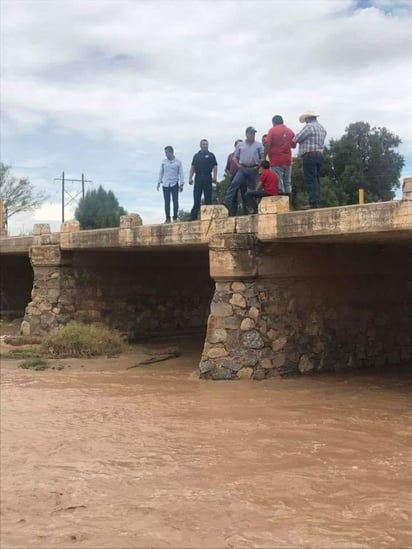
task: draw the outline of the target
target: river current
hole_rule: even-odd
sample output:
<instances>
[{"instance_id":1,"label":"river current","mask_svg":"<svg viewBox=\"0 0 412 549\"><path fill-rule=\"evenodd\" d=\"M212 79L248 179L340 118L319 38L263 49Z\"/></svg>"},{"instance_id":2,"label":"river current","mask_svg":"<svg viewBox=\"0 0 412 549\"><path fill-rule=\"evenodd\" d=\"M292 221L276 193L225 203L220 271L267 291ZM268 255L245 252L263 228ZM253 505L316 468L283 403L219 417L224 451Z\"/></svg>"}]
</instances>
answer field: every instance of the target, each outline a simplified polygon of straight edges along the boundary
<instances>
[{"instance_id":1,"label":"river current","mask_svg":"<svg viewBox=\"0 0 412 549\"><path fill-rule=\"evenodd\" d=\"M395 368L382 373L373 370L258 382L249 380L212 382L198 380L196 369L200 346L195 342L185 342L181 358L128 370L137 356L128 354L115 359L64 361L65 369L36 372L20 369L15 361L1 361L1 545L4 549L33 547L52 549L71 547L92 548L348 548L411 547L411 412L412 376Z\"/></svg>"}]
</instances>

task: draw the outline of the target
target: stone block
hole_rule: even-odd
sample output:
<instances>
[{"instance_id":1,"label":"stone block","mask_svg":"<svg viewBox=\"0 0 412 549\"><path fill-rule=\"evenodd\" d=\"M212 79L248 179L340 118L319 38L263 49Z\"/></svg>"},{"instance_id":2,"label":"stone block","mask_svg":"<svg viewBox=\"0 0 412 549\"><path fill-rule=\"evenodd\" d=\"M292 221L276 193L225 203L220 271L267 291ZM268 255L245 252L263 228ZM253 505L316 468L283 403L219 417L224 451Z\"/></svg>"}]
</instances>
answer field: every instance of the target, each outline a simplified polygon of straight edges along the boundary
<instances>
[{"instance_id":1,"label":"stone block","mask_svg":"<svg viewBox=\"0 0 412 549\"><path fill-rule=\"evenodd\" d=\"M247 288L243 282L233 282L231 286L232 291L237 293L242 292Z\"/></svg>"},{"instance_id":2,"label":"stone block","mask_svg":"<svg viewBox=\"0 0 412 549\"><path fill-rule=\"evenodd\" d=\"M253 306L249 309L248 313L249 317L255 320L257 320L259 317L260 313L258 308Z\"/></svg>"},{"instance_id":3,"label":"stone block","mask_svg":"<svg viewBox=\"0 0 412 549\"><path fill-rule=\"evenodd\" d=\"M234 373L229 369L224 368L220 368L212 373L212 376L211 376L213 380L230 380L234 378Z\"/></svg>"},{"instance_id":4,"label":"stone block","mask_svg":"<svg viewBox=\"0 0 412 549\"><path fill-rule=\"evenodd\" d=\"M142 219L140 215L136 213L131 213L131 214L120 216L120 229L130 229L141 226L143 223Z\"/></svg>"},{"instance_id":5,"label":"stone block","mask_svg":"<svg viewBox=\"0 0 412 549\"><path fill-rule=\"evenodd\" d=\"M404 178L403 182L402 191L402 200L405 200L412 201L412 177L406 177L408 178Z\"/></svg>"},{"instance_id":6,"label":"stone block","mask_svg":"<svg viewBox=\"0 0 412 549\"><path fill-rule=\"evenodd\" d=\"M37 266L52 267L50 266L60 265L61 261L61 254L59 246L52 245L50 246L32 246L29 251L29 256L33 265Z\"/></svg>"},{"instance_id":7,"label":"stone block","mask_svg":"<svg viewBox=\"0 0 412 549\"><path fill-rule=\"evenodd\" d=\"M80 225L79 221L75 220L70 220L61 224L60 232L63 233L79 232L80 230Z\"/></svg>"},{"instance_id":8,"label":"stone block","mask_svg":"<svg viewBox=\"0 0 412 549\"><path fill-rule=\"evenodd\" d=\"M235 293L230 300L230 304L241 308L246 308L246 301L242 294L238 293Z\"/></svg>"},{"instance_id":9,"label":"stone block","mask_svg":"<svg viewBox=\"0 0 412 549\"><path fill-rule=\"evenodd\" d=\"M207 337L208 342L211 343L222 343L226 341L227 337L226 330L221 328L219 329L208 330Z\"/></svg>"},{"instance_id":10,"label":"stone block","mask_svg":"<svg viewBox=\"0 0 412 549\"><path fill-rule=\"evenodd\" d=\"M249 379L253 376L253 372L254 372L253 368L247 367L242 367L237 373L237 378L242 379Z\"/></svg>"},{"instance_id":11,"label":"stone block","mask_svg":"<svg viewBox=\"0 0 412 549\"><path fill-rule=\"evenodd\" d=\"M34 224L33 229L33 236L38 236L42 235L49 234L51 233L50 226L49 224Z\"/></svg>"},{"instance_id":12,"label":"stone block","mask_svg":"<svg viewBox=\"0 0 412 549\"><path fill-rule=\"evenodd\" d=\"M228 218L228 211L226 207L222 205L202 205L200 211L200 217L201 221L209 221L216 218Z\"/></svg>"},{"instance_id":13,"label":"stone block","mask_svg":"<svg viewBox=\"0 0 412 549\"><path fill-rule=\"evenodd\" d=\"M289 201L289 197L285 196L271 196L269 197L264 197L260 202L258 208L258 213L263 215L272 214L282 213L290 211Z\"/></svg>"},{"instance_id":14,"label":"stone block","mask_svg":"<svg viewBox=\"0 0 412 549\"><path fill-rule=\"evenodd\" d=\"M219 317L227 317L232 315L233 314L233 310L231 305L227 303L217 302L212 302L210 311L211 315Z\"/></svg>"},{"instance_id":15,"label":"stone block","mask_svg":"<svg viewBox=\"0 0 412 549\"><path fill-rule=\"evenodd\" d=\"M255 327L255 323L253 319L249 318L244 318L241 323L240 328L241 331L247 331L252 329Z\"/></svg>"},{"instance_id":16,"label":"stone block","mask_svg":"<svg viewBox=\"0 0 412 549\"><path fill-rule=\"evenodd\" d=\"M20 331L23 336L30 336L31 334L31 327L30 323L25 320L23 320L21 324Z\"/></svg>"},{"instance_id":17,"label":"stone block","mask_svg":"<svg viewBox=\"0 0 412 549\"><path fill-rule=\"evenodd\" d=\"M314 369L314 365L310 359L306 355L302 355L302 357L300 358L298 367L300 372L303 373L307 373L313 370Z\"/></svg>"},{"instance_id":18,"label":"stone block","mask_svg":"<svg viewBox=\"0 0 412 549\"><path fill-rule=\"evenodd\" d=\"M264 342L260 334L257 330L251 330L247 332L245 332L241 335L241 339L244 346L248 348L255 349L259 349L264 347Z\"/></svg>"},{"instance_id":19,"label":"stone block","mask_svg":"<svg viewBox=\"0 0 412 549\"><path fill-rule=\"evenodd\" d=\"M206 351L207 358L212 359L220 358L228 356L228 353L223 345L215 345L211 347Z\"/></svg>"}]
</instances>

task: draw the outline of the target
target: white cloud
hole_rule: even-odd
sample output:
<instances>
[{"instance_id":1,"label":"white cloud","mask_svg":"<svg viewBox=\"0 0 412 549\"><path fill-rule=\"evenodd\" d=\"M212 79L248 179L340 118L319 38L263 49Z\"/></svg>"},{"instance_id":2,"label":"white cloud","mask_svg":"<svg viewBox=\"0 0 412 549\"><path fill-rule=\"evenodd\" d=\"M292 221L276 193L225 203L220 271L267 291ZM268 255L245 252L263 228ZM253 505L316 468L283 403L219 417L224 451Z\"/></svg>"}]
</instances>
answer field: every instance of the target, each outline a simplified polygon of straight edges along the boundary
<instances>
[{"instance_id":1,"label":"white cloud","mask_svg":"<svg viewBox=\"0 0 412 549\"><path fill-rule=\"evenodd\" d=\"M173 144L188 174L190 160L201 137L208 137L212 148L222 165L236 137L242 137L246 125L255 124L261 136L269 128L272 115L279 112L293 129L299 129L298 115L309 107L318 110L330 137L340 137L347 125L358 120L368 121L372 126L385 126L402 137L405 152L412 149L412 126L407 119L412 97L412 72L409 52L412 48L412 3L407 1L390 2L379 0L369 3L346 0L318 0L230 2L103 0L86 2L43 0L2 0L2 74L1 100L4 117L2 129L4 161L19 166L32 166L31 179L36 179L55 192L54 178L64 169L75 173L85 171L97 184L110 178L112 191L120 193L123 202L147 209L149 218L162 217L161 201L153 197L153 188L165 144ZM34 154L50 159L49 169L35 170ZM183 201L190 203L190 193L185 191Z\"/></svg>"}]
</instances>

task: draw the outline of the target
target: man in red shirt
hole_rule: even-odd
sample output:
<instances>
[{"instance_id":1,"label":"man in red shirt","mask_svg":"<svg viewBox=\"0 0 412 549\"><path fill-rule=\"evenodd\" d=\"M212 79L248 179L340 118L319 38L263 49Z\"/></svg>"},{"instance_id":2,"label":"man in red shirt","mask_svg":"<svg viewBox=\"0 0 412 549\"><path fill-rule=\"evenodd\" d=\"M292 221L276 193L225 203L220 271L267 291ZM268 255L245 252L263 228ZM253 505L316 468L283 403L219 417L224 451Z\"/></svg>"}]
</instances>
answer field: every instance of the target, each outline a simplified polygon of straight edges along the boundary
<instances>
[{"instance_id":1,"label":"man in red shirt","mask_svg":"<svg viewBox=\"0 0 412 549\"><path fill-rule=\"evenodd\" d=\"M258 213L257 199L269 196L275 196L279 194L279 179L276 173L271 170L269 162L267 160L263 160L260 165L262 169L256 189L247 191L246 197L253 214Z\"/></svg>"},{"instance_id":2,"label":"man in red shirt","mask_svg":"<svg viewBox=\"0 0 412 549\"><path fill-rule=\"evenodd\" d=\"M270 164L272 171L278 175L279 179L279 190L280 194L285 194L290 196L291 192L291 170L292 158L291 149L296 147L296 144L293 142L294 132L284 124L282 116L276 114L272 119L273 126L268 132L265 145L265 159L268 154Z\"/></svg>"}]
</instances>

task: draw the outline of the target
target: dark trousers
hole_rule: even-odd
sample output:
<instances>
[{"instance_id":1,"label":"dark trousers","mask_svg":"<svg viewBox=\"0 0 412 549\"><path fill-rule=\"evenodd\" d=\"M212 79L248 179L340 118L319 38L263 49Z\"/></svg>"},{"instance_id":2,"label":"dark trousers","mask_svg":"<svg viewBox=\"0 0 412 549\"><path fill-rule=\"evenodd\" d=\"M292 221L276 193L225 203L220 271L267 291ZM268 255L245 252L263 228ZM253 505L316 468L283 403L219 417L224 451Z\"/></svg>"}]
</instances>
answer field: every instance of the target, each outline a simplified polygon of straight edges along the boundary
<instances>
[{"instance_id":1,"label":"dark trousers","mask_svg":"<svg viewBox=\"0 0 412 549\"><path fill-rule=\"evenodd\" d=\"M262 190L247 191L246 196L246 198L251 209L253 213L257 213L258 211L258 202L259 202L261 198L265 197L270 196L265 190L261 189Z\"/></svg>"},{"instance_id":2,"label":"dark trousers","mask_svg":"<svg viewBox=\"0 0 412 549\"><path fill-rule=\"evenodd\" d=\"M227 190L225 198L223 203L227 207L229 211L229 215L235 215L236 213L233 208L233 201L238 191L242 186L246 185L248 190L255 190L259 177L258 169L241 167L237 172L230 184Z\"/></svg>"},{"instance_id":3,"label":"dark trousers","mask_svg":"<svg viewBox=\"0 0 412 549\"><path fill-rule=\"evenodd\" d=\"M240 195L242 206L242 211L244 215L248 215L248 202L246 196L247 188L246 184L241 184L239 188ZM236 193L233 199L233 211L237 213L238 207L238 199L239 193ZM232 181L234 176L229 180Z\"/></svg>"},{"instance_id":4,"label":"dark trousers","mask_svg":"<svg viewBox=\"0 0 412 549\"><path fill-rule=\"evenodd\" d=\"M191 213L190 220L197 220L199 211L200 210L202 194L204 195L204 201L206 205L212 204L212 179L211 175L196 175L195 177L193 195L194 200L194 204Z\"/></svg>"},{"instance_id":5,"label":"dark trousers","mask_svg":"<svg viewBox=\"0 0 412 549\"><path fill-rule=\"evenodd\" d=\"M320 208L320 173L323 163L323 153L307 153L303 155L303 165L304 181L309 193L309 205L313 208Z\"/></svg>"},{"instance_id":6,"label":"dark trousers","mask_svg":"<svg viewBox=\"0 0 412 549\"><path fill-rule=\"evenodd\" d=\"M179 186L177 182L175 186L169 187L163 187L164 202L165 210L166 220L170 220L170 200L172 197L173 207L173 219L176 220L178 216L178 212L179 204L178 205Z\"/></svg>"}]
</instances>

